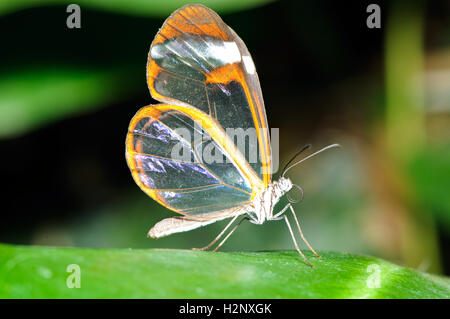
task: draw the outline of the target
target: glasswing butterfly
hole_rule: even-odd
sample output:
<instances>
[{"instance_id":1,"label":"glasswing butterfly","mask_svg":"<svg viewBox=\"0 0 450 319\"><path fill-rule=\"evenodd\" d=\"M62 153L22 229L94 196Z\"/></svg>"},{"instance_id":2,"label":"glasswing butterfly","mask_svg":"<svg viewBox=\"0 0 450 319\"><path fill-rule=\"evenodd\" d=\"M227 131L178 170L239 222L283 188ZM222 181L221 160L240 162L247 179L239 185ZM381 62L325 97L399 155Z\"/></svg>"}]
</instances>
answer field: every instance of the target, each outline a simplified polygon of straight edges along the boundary
<instances>
[{"instance_id":1,"label":"glasswing butterfly","mask_svg":"<svg viewBox=\"0 0 450 319\"><path fill-rule=\"evenodd\" d=\"M292 206L292 200L279 212L273 213L275 204L295 185L303 194L302 189L283 176L289 169L306 159L326 149L337 146L333 144L284 169L282 176L278 181L272 181L271 162L272 158L270 140L264 104L258 77L251 56L242 40L214 11L200 4L192 4L178 9L165 21L150 47L147 68L147 81L152 97L162 103L141 108L131 120L126 140L126 160L136 183L144 192L159 203L181 215L161 220L149 232L149 237L158 238L178 232L187 231L225 219L232 218L224 229L209 245L199 249L206 250L222 238L215 251L223 244L244 219L259 225L268 220L285 220L296 248L307 264L311 266L299 248L285 212L290 209L301 237L314 254L318 255L304 237ZM254 129L257 139L256 146L259 151L256 160L250 160L251 154L239 148L228 128ZM205 161L202 155L208 147L213 148L215 161ZM225 237L226 232L240 216L244 216ZM201 136L193 141L185 136Z\"/></svg>"}]
</instances>

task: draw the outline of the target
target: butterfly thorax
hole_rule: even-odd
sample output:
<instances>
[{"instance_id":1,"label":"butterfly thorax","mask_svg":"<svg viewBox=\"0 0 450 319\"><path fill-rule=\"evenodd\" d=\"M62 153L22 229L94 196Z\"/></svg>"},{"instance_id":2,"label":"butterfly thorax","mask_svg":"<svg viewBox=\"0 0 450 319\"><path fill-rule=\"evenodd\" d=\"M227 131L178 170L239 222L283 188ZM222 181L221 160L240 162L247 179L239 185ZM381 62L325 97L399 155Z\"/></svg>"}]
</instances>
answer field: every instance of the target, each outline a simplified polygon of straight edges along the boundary
<instances>
[{"instance_id":1,"label":"butterfly thorax","mask_svg":"<svg viewBox=\"0 0 450 319\"><path fill-rule=\"evenodd\" d=\"M249 213L252 222L256 224L261 224L268 220L273 220L273 211L274 207L278 202L282 196L288 192L292 187L293 185L290 179L282 177L277 181L273 182L266 188L259 192L255 197L252 203L252 213Z\"/></svg>"}]
</instances>

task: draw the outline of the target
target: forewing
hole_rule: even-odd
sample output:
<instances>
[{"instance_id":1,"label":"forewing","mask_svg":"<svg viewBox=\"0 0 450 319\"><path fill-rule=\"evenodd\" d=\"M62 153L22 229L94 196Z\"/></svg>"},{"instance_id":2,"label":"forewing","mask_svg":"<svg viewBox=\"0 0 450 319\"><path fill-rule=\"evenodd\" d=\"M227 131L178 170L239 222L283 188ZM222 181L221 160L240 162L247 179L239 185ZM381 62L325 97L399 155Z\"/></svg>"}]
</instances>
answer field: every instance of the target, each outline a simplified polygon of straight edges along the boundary
<instances>
[{"instance_id":1,"label":"forewing","mask_svg":"<svg viewBox=\"0 0 450 319\"><path fill-rule=\"evenodd\" d=\"M241 168L230 157L226 149L209 136L207 130L196 123L195 118L188 115L178 106L161 104L142 108L137 112L130 124L126 144L126 159L134 179L141 189L161 204L176 212L187 215L195 215L247 205L252 197L252 185L243 173ZM201 153L209 147L214 149L214 161L208 162L202 159ZM208 129L210 133L221 139L213 129Z\"/></svg>"},{"instance_id":2,"label":"forewing","mask_svg":"<svg viewBox=\"0 0 450 319\"><path fill-rule=\"evenodd\" d=\"M205 113L222 127L240 150L249 164L266 186L271 182L271 150L266 115L258 77L251 57L245 45L232 29L227 26L215 12L202 5L195 4L183 7L172 14L165 22L152 43L149 54L147 70L147 76L150 92L155 99L168 103L193 107ZM240 138L248 138L250 142L243 147Z\"/></svg>"}]
</instances>

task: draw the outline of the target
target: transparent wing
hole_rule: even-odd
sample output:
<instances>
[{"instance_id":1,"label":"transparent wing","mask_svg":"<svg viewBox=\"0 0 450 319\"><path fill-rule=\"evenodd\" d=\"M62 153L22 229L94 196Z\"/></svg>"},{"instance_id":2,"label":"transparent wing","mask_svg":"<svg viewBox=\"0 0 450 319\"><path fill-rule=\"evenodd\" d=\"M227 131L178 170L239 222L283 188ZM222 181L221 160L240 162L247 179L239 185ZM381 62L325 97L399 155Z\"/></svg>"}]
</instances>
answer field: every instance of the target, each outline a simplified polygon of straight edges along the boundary
<instances>
[{"instance_id":1,"label":"transparent wing","mask_svg":"<svg viewBox=\"0 0 450 319\"><path fill-rule=\"evenodd\" d=\"M201 126L177 106L160 104L143 108L137 112L130 124L126 142L126 159L134 179L141 189L161 204L176 212L187 215L196 215L245 205L252 199L252 186L239 167L229 155L227 149L218 144L216 140L212 139L209 133L221 137L212 129Z\"/></svg>"},{"instance_id":2,"label":"transparent wing","mask_svg":"<svg viewBox=\"0 0 450 319\"><path fill-rule=\"evenodd\" d=\"M186 5L175 12L167 19L152 43L149 54L147 69L147 78L150 91L153 97L162 102L193 107L206 114L223 128L244 156L251 168L266 186L270 183L271 151L266 115L258 77L251 56L243 42L232 29L227 26L215 12L202 5ZM245 142L246 137L249 142Z\"/></svg>"}]
</instances>

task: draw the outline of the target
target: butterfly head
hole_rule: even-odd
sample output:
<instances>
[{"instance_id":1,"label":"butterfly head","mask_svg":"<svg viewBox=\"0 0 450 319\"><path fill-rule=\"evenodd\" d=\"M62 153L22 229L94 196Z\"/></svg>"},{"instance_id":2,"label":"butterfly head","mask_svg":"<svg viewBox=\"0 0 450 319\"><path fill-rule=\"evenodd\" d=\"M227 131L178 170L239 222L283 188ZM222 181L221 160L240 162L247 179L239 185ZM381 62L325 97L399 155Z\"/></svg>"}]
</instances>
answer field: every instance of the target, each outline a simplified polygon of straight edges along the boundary
<instances>
[{"instance_id":1,"label":"butterfly head","mask_svg":"<svg viewBox=\"0 0 450 319\"><path fill-rule=\"evenodd\" d=\"M274 182L276 183L276 186L283 194L289 191L293 186L293 184L289 178L285 177L281 177L278 181Z\"/></svg>"},{"instance_id":2,"label":"butterfly head","mask_svg":"<svg viewBox=\"0 0 450 319\"><path fill-rule=\"evenodd\" d=\"M303 189L299 186L295 184L293 184L291 180L289 178L285 177L281 177L276 183L275 181L274 189L275 189L278 196L280 197L286 194L287 198L290 203L296 203L300 202L303 198L304 192L303 194ZM294 198L290 196L290 191L294 189L294 188L300 191L300 195L298 198Z\"/></svg>"}]
</instances>

